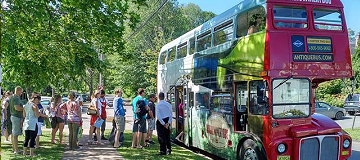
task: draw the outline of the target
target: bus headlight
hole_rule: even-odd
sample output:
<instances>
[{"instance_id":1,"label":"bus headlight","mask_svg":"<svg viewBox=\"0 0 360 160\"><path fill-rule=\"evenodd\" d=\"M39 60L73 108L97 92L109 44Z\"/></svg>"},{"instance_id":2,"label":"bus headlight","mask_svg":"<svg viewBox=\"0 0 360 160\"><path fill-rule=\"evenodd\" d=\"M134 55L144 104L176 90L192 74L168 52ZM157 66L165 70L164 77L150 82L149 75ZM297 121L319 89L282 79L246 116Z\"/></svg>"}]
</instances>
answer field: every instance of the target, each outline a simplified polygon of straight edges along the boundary
<instances>
[{"instance_id":1,"label":"bus headlight","mask_svg":"<svg viewBox=\"0 0 360 160\"><path fill-rule=\"evenodd\" d=\"M282 143L278 145L277 150L277 151L281 154L285 153L286 149L286 145Z\"/></svg>"},{"instance_id":2,"label":"bus headlight","mask_svg":"<svg viewBox=\"0 0 360 160\"><path fill-rule=\"evenodd\" d=\"M350 144L350 143L349 139L345 139L343 142L343 146L345 149L349 148Z\"/></svg>"}]
</instances>

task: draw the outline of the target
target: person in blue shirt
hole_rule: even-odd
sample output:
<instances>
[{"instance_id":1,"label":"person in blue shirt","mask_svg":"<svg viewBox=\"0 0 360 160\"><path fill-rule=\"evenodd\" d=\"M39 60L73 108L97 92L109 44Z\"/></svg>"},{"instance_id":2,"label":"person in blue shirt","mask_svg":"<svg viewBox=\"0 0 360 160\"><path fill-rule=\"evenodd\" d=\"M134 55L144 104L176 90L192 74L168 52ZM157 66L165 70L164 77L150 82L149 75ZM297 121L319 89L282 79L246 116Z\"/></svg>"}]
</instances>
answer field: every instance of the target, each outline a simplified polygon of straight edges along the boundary
<instances>
[{"instance_id":1,"label":"person in blue shirt","mask_svg":"<svg viewBox=\"0 0 360 160\"><path fill-rule=\"evenodd\" d=\"M42 132L41 128L43 124L45 119L43 118L47 118L47 115L45 114L45 110L43 106L42 107L41 103L38 103L37 105L40 115L38 118L37 127L38 127L37 134L35 141L35 148L38 148L36 149L40 148L39 141L41 134L42 136ZM41 99L40 94L36 95L40 97L40 101Z\"/></svg>"},{"instance_id":2,"label":"person in blue shirt","mask_svg":"<svg viewBox=\"0 0 360 160\"><path fill-rule=\"evenodd\" d=\"M122 96L122 89L119 89L115 91L115 96L113 104L114 110L114 119L116 126L116 131L114 143L114 148L117 148L121 146L121 143L119 146L119 141L120 135L124 132L125 126L125 114L126 110L124 108Z\"/></svg>"},{"instance_id":3,"label":"person in blue shirt","mask_svg":"<svg viewBox=\"0 0 360 160\"><path fill-rule=\"evenodd\" d=\"M136 114L136 105L137 101L141 99L144 100L146 107L147 111L149 109L147 100L144 98L145 94L144 89L140 88L138 90L138 96L134 98L132 102L134 117L133 131L133 135L132 148L136 148L141 149L143 148L140 144L141 139L143 142L143 146L147 146L145 142L147 130L146 129L146 119L147 115L145 115L142 117L138 117Z\"/></svg>"}]
</instances>

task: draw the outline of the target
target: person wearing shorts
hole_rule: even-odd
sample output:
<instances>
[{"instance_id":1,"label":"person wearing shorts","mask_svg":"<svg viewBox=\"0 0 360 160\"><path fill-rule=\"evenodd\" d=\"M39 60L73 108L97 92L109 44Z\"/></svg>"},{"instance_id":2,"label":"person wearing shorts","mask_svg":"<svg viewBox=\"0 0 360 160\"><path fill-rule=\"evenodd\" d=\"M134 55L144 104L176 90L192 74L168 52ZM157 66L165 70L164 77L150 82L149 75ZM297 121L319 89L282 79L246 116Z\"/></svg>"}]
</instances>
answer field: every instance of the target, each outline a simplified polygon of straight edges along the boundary
<instances>
[{"instance_id":1,"label":"person wearing shorts","mask_svg":"<svg viewBox=\"0 0 360 160\"><path fill-rule=\"evenodd\" d=\"M54 144L55 144L55 136L57 131L59 130L59 143L62 144L63 142L63 131L65 123L65 118L66 108L61 108L62 100L61 96L59 95L55 95L54 98L54 102L51 103L51 108L54 117L52 117L51 125L52 129L51 134L51 143Z\"/></svg>"},{"instance_id":2,"label":"person wearing shorts","mask_svg":"<svg viewBox=\"0 0 360 160\"><path fill-rule=\"evenodd\" d=\"M152 136L153 132L155 129L155 106L154 102L156 101L156 95L154 94L150 94L149 99L149 105L148 103L149 109L147 119L148 128L147 135L146 143L152 144L156 144L152 141Z\"/></svg>"},{"instance_id":3,"label":"person wearing shorts","mask_svg":"<svg viewBox=\"0 0 360 160\"><path fill-rule=\"evenodd\" d=\"M144 117L138 117L136 114L136 107L137 101L141 99L144 100L146 108L147 110L148 108L148 103L146 99L144 98L145 94L144 89L140 88L138 90L138 96L134 98L132 102L134 118L133 131L133 136L132 147L141 149L144 147L140 146L140 141L143 140L143 145L146 146L145 140L146 128L146 117L147 115L142 116Z\"/></svg>"},{"instance_id":4,"label":"person wearing shorts","mask_svg":"<svg viewBox=\"0 0 360 160\"><path fill-rule=\"evenodd\" d=\"M13 151L15 154L19 153L18 142L18 136L21 135L22 135L22 126L21 126L23 115L23 105L20 99L21 94L23 93L23 89L20 87L16 87L14 96L11 97L9 104L11 116L10 118L12 123L12 145Z\"/></svg>"},{"instance_id":5,"label":"person wearing shorts","mask_svg":"<svg viewBox=\"0 0 360 160\"><path fill-rule=\"evenodd\" d=\"M114 143L114 148L117 148L121 146L121 144L119 144L119 140L121 133L125 132L124 131L125 125L125 112L126 112L123 106L122 91L123 90L119 89L115 91L115 96L113 105L114 109L114 120L116 125L116 131Z\"/></svg>"},{"instance_id":6,"label":"person wearing shorts","mask_svg":"<svg viewBox=\"0 0 360 160\"><path fill-rule=\"evenodd\" d=\"M90 124L89 136L88 143L90 146L93 143L99 145L103 145L103 143L101 143L101 137L99 136L100 134L100 128L95 127L94 125L97 119L101 119L101 115L102 111L101 104L99 100L100 96L100 92L97 90L96 90L92 97L91 106L95 106L95 107L97 110L97 114L95 115L91 115ZM92 137L94 130L96 133L96 140L98 141L94 142L92 141ZM105 123L107 122L102 122Z\"/></svg>"}]
</instances>

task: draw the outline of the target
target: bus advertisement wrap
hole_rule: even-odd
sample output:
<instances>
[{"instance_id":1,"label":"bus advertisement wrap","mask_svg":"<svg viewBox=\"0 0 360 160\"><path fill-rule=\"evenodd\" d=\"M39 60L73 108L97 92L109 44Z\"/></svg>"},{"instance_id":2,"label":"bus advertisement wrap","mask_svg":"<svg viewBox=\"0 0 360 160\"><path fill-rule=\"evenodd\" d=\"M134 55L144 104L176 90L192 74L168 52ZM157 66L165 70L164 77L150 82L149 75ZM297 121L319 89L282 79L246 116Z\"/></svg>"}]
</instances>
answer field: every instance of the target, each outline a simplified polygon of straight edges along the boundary
<instances>
[{"instance_id":1,"label":"bus advertisement wrap","mask_svg":"<svg viewBox=\"0 0 360 160\"><path fill-rule=\"evenodd\" d=\"M293 61L296 62L333 62L333 55L331 54L293 54Z\"/></svg>"},{"instance_id":2,"label":"bus advertisement wrap","mask_svg":"<svg viewBox=\"0 0 360 160\"><path fill-rule=\"evenodd\" d=\"M227 145L229 137L230 131L230 129L226 121L222 116L217 114L214 114L208 118L206 126L206 131L209 142L215 147L218 148L225 148Z\"/></svg>"}]
</instances>

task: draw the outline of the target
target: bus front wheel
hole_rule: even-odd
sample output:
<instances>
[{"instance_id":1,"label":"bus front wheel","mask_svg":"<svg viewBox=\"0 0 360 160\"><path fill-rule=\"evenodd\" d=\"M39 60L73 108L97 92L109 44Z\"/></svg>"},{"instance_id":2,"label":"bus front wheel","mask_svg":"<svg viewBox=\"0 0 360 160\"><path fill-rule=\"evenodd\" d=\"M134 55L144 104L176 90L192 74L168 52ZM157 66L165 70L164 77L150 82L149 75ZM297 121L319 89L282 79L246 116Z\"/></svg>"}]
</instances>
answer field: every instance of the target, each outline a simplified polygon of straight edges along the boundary
<instances>
[{"instance_id":1,"label":"bus front wheel","mask_svg":"<svg viewBox=\"0 0 360 160\"><path fill-rule=\"evenodd\" d=\"M246 139L248 140L245 140L240 149L239 155L239 159L242 160L261 160L260 150L259 149L256 143L251 139Z\"/></svg>"}]
</instances>

